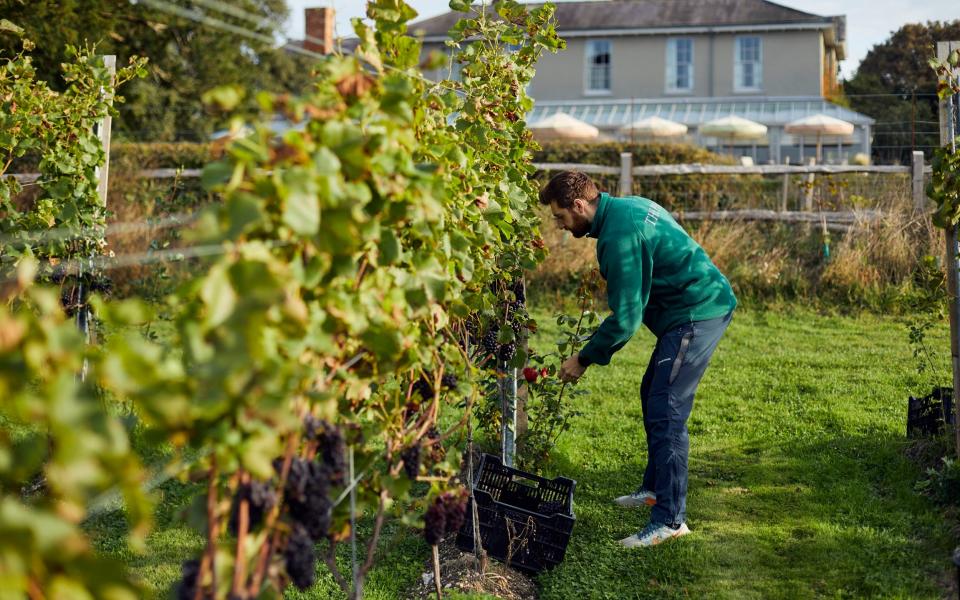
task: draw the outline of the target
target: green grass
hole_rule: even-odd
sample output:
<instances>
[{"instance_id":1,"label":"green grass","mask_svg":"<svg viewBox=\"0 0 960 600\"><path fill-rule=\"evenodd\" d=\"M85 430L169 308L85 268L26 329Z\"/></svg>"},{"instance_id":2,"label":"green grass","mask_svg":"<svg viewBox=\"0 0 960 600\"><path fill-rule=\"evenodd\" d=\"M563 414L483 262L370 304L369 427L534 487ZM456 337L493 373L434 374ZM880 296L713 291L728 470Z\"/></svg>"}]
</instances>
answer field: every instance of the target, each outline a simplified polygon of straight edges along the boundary
<instances>
[{"instance_id":1,"label":"green grass","mask_svg":"<svg viewBox=\"0 0 960 600\"><path fill-rule=\"evenodd\" d=\"M691 440L688 522L694 534L650 551L625 551L614 543L643 526L648 510L628 511L610 504L610 499L633 489L641 478L646 458L638 389L654 339L648 334L636 338L605 368L591 368L584 383L591 393L583 404L585 414L561 442L554 470L578 479L576 502L577 525L563 566L540 578L544 598L631 598L696 597L761 598L844 597L940 597L934 581L946 569L949 539L937 532L945 525L936 507L913 491L918 470L903 458L906 396L927 386L916 374L903 325L894 319L874 317L823 317L808 313L739 312L720 345L700 387L689 424ZM947 355L949 344L944 326L931 341Z\"/></svg>"},{"instance_id":2,"label":"green grass","mask_svg":"<svg viewBox=\"0 0 960 600\"><path fill-rule=\"evenodd\" d=\"M827 317L804 311L766 312L738 311L700 387L690 423L691 443L688 522L694 534L651 550L623 550L615 542L642 527L649 511L616 508L610 500L637 487L646 460L638 389L654 338L642 332L605 367L592 367L582 383L591 393L578 399L584 414L563 437L546 472L576 478L575 512L578 519L564 563L538 580L543 598L768 598L846 597L940 598L936 582L947 568L952 542L940 509L912 489L921 471L904 458L906 397L930 387L930 378L917 376L903 323L887 316ZM178 576L179 562L199 552L202 538L172 517L187 503L187 486L172 481L163 486L164 500L147 557L129 556L119 542L122 532L116 515L93 524L103 549L124 554L152 589L165 596ZM380 558L366 585L366 598L403 598L424 569L429 549L415 532L395 524L385 531ZM306 593L290 593L291 598L313 599L341 597L328 573L321 567L317 586ZM949 343L945 324L930 334L932 347L941 349L939 369L946 376ZM538 347L544 350L554 334L544 313ZM343 569L349 569L344 552L340 557Z\"/></svg>"}]
</instances>

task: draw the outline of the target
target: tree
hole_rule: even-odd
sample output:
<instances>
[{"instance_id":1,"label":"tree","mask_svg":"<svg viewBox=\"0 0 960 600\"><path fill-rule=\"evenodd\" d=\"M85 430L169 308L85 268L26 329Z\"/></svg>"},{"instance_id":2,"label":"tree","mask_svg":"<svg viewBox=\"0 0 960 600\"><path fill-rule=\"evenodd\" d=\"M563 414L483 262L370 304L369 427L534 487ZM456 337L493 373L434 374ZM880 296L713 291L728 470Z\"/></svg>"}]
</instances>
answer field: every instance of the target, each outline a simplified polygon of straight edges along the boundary
<instances>
[{"instance_id":1,"label":"tree","mask_svg":"<svg viewBox=\"0 0 960 600\"><path fill-rule=\"evenodd\" d=\"M273 44L223 31L199 22L125 0L0 0L0 15L24 28L27 37L38 42L32 58L39 76L54 86L58 85L59 64L64 60L67 45L82 46L85 42L96 43L99 54L117 54L119 64L125 64L130 55L149 57L149 76L130 85L125 90L126 103L120 106L120 117L114 123L115 135L141 140L205 139L210 132L222 126L215 116L203 111L201 99L202 93L221 85L236 84L246 89L278 92L301 91L309 84L312 60L286 52ZM288 14L285 0L231 0L230 6L264 17L259 25L228 15L203 8L212 17L274 39ZM16 49L5 40L0 40L0 57L11 57ZM254 109L254 99L248 97L248 107ZM182 2L171 2L185 8Z\"/></svg>"},{"instance_id":2,"label":"tree","mask_svg":"<svg viewBox=\"0 0 960 600\"><path fill-rule=\"evenodd\" d=\"M875 119L873 159L878 162L892 162L909 163L912 149L923 150L929 158L934 147L939 145L937 121L936 75L928 66L928 59L935 54L935 41L960 39L960 19L949 22L934 21L923 24L907 24L892 34L890 38L872 48L861 63L854 77L844 83L844 92L849 98L852 108Z\"/></svg>"}]
</instances>

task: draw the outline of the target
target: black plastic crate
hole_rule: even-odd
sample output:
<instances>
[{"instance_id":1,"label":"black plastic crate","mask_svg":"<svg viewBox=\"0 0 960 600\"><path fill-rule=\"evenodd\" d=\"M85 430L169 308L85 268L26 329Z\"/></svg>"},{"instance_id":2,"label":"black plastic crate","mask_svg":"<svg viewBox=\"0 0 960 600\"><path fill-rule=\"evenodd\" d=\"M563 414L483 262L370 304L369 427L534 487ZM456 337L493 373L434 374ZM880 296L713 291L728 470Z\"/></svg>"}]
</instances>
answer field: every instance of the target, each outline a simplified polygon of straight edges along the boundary
<instances>
[{"instance_id":1,"label":"black plastic crate","mask_svg":"<svg viewBox=\"0 0 960 600\"><path fill-rule=\"evenodd\" d=\"M534 573L553 567L562 561L570 538L575 520L573 512L573 494L577 482L565 477L547 479L505 466L497 456L483 454L474 480L474 497L476 501L481 542L487 554L517 569ZM467 517L457 536L457 546L463 551L474 552L473 507L468 504Z\"/></svg>"},{"instance_id":2,"label":"black plastic crate","mask_svg":"<svg viewBox=\"0 0 960 600\"><path fill-rule=\"evenodd\" d=\"M933 436L942 432L945 424L953 424L955 420L953 404L953 389L948 387L935 387L929 395L918 398L910 396L908 402L907 427L907 436L911 438Z\"/></svg>"}]
</instances>

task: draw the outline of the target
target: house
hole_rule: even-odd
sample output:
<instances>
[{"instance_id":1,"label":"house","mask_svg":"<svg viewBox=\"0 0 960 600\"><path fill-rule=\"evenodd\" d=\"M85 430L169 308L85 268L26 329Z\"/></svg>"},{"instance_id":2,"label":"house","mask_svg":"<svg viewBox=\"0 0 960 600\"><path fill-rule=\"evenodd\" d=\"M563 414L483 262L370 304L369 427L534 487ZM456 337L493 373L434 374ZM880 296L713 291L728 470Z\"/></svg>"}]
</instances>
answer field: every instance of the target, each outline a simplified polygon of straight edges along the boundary
<instances>
[{"instance_id":1,"label":"house","mask_svg":"<svg viewBox=\"0 0 960 600\"><path fill-rule=\"evenodd\" d=\"M735 143L735 154L753 154L755 160L781 162L787 158L797 164L804 150L807 157L817 140L798 138L785 133L782 126L797 119L823 113L855 124L853 135L822 138L825 159L840 162L859 152L870 153L872 119L830 101L838 89L837 74L845 53L845 17L816 15L762 0L600 0L556 3L557 31L567 41L567 49L557 54L545 54L537 65L537 72L527 91L535 101L530 123L561 110L612 135L629 123L654 114L689 126L689 141L709 147L728 146L728 142L699 135L699 126L716 118L735 115L767 125L769 134L761 140ZM444 48L443 41L462 13L450 13L412 23L409 30L423 37L425 50Z\"/></svg>"}]
</instances>

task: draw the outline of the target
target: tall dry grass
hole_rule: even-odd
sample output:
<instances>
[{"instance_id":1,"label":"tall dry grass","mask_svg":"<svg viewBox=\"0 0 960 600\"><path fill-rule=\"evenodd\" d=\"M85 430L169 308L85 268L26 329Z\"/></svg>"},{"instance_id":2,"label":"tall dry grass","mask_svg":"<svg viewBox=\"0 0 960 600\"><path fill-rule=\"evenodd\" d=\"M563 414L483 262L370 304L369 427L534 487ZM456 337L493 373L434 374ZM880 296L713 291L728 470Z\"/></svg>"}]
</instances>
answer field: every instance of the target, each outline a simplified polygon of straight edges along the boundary
<instances>
[{"instance_id":1,"label":"tall dry grass","mask_svg":"<svg viewBox=\"0 0 960 600\"><path fill-rule=\"evenodd\" d=\"M831 211L869 208L880 211L881 219L857 221L845 231L831 231L828 236L830 257L824 256L824 237L819 224L802 224L762 221L709 221L681 223L731 282L739 298L748 302L759 302L804 300L826 307L865 308L888 311L903 311L921 261L925 255L941 256L944 246L943 231L933 226L928 213L914 211L907 178L899 177L853 176L821 177L813 186L815 210ZM581 274L596 266L595 242L574 239L553 224L549 212L544 211L543 235L551 256L530 276L532 288L560 297L567 295ZM741 206L764 206L772 203L771 198L743 198ZM791 198L790 209L795 209L807 189L800 187ZM759 186L753 181L743 189L745 194L755 193Z\"/></svg>"},{"instance_id":2,"label":"tall dry grass","mask_svg":"<svg viewBox=\"0 0 960 600\"><path fill-rule=\"evenodd\" d=\"M111 167L108 206L110 213L108 224L141 224L142 228L130 231L122 231L108 236L109 249L118 257L143 259L140 263L111 269L109 274L115 295L122 297L139 296L154 300L164 295L199 266L200 259L154 261L157 252L175 250L190 245L186 235L189 225L189 216L213 200L212 196L202 190L199 179L163 179L153 180L136 177L137 170L161 167L142 157L132 157L128 160L116 161ZM157 227L157 221L173 215L185 215L184 224L171 227Z\"/></svg>"}]
</instances>

